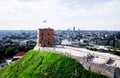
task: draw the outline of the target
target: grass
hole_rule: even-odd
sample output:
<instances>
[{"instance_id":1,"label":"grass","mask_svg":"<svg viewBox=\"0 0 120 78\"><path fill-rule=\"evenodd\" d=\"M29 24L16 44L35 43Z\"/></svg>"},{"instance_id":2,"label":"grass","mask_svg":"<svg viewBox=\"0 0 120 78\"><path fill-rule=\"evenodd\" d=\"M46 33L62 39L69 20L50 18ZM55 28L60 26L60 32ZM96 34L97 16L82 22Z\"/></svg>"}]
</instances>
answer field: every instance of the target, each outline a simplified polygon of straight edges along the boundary
<instances>
[{"instance_id":1,"label":"grass","mask_svg":"<svg viewBox=\"0 0 120 78\"><path fill-rule=\"evenodd\" d=\"M108 78L108 77L92 72L86 70L78 63L73 59L64 55L60 54L58 54L51 52L42 52L34 50L32 50L28 52L24 57L9 65L4 68L0 69L0 78Z\"/></svg>"}]
</instances>

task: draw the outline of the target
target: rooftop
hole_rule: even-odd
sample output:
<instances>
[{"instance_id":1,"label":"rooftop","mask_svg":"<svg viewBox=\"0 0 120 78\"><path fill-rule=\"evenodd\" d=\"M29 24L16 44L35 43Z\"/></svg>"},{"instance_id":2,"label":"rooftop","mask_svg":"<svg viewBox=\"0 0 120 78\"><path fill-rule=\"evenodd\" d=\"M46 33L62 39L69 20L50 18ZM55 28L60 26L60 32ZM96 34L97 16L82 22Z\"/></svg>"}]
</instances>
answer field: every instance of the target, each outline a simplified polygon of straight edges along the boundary
<instances>
[{"instance_id":1,"label":"rooftop","mask_svg":"<svg viewBox=\"0 0 120 78\"><path fill-rule=\"evenodd\" d=\"M19 52L14 56L23 56L25 53L26 52Z\"/></svg>"}]
</instances>

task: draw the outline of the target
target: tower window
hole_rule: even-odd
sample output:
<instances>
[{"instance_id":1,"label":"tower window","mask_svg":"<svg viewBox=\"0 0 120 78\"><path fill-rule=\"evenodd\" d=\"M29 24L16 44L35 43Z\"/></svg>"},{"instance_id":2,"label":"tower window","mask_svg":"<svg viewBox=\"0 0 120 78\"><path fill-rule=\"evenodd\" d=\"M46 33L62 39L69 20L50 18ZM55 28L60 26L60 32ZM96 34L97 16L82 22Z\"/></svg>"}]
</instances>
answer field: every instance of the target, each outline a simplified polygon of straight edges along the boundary
<instances>
[{"instance_id":1,"label":"tower window","mask_svg":"<svg viewBox=\"0 0 120 78\"><path fill-rule=\"evenodd\" d=\"M42 35L43 37L43 32Z\"/></svg>"},{"instance_id":2,"label":"tower window","mask_svg":"<svg viewBox=\"0 0 120 78\"><path fill-rule=\"evenodd\" d=\"M48 45L50 45L50 41L48 41Z\"/></svg>"}]
</instances>

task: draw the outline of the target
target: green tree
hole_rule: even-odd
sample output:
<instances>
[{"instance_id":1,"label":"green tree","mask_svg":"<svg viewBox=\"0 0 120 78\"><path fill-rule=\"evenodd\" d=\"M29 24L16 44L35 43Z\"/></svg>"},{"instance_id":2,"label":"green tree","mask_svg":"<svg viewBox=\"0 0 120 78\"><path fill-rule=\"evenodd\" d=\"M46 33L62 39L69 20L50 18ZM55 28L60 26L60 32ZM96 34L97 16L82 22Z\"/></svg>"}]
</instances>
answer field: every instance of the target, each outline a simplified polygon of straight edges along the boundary
<instances>
[{"instance_id":1,"label":"green tree","mask_svg":"<svg viewBox=\"0 0 120 78\"><path fill-rule=\"evenodd\" d=\"M16 48L14 47L8 47L5 52L5 53L7 56L9 58L14 56L16 52L15 53Z\"/></svg>"}]
</instances>

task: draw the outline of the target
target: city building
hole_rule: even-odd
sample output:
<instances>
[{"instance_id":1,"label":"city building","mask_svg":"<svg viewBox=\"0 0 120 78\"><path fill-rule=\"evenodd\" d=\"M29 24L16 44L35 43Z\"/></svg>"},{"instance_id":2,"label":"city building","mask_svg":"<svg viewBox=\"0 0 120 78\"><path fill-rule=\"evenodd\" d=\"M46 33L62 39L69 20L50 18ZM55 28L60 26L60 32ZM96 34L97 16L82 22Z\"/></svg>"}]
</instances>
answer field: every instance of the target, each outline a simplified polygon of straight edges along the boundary
<instances>
[{"instance_id":1,"label":"city building","mask_svg":"<svg viewBox=\"0 0 120 78\"><path fill-rule=\"evenodd\" d=\"M22 57L24 54L25 56L25 52L18 52L14 57L13 55L13 59L18 59Z\"/></svg>"},{"instance_id":2,"label":"city building","mask_svg":"<svg viewBox=\"0 0 120 78\"><path fill-rule=\"evenodd\" d=\"M38 29L37 38L37 45L39 46L46 47L50 47L54 46L54 30L50 28L46 28L42 29Z\"/></svg>"},{"instance_id":3,"label":"city building","mask_svg":"<svg viewBox=\"0 0 120 78\"><path fill-rule=\"evenodd\" d=\"M11 62L14 61L15 61L21 58L25 55L25 52L19 52L14 56L13 57L13 58Z\"/></svg>"},{"instance_id":4,"label":"city building","mask_svg":"<svg viewBox=\"0 0 120 78\"><path fill-rule=\"evenodd\" d=\"M73 27L73 31L75 32L75 27Z\"/></svg>"}]
</instances>

